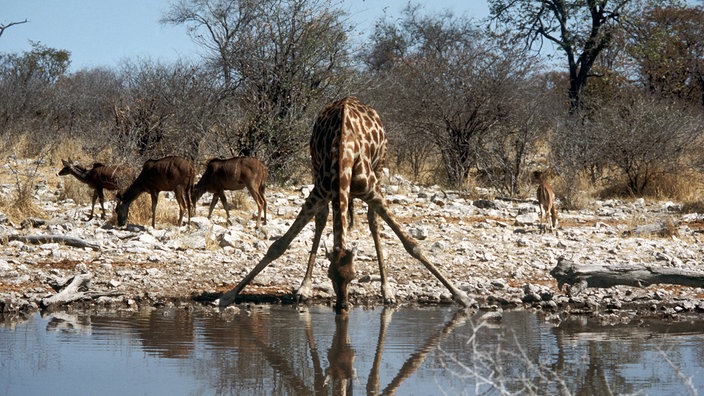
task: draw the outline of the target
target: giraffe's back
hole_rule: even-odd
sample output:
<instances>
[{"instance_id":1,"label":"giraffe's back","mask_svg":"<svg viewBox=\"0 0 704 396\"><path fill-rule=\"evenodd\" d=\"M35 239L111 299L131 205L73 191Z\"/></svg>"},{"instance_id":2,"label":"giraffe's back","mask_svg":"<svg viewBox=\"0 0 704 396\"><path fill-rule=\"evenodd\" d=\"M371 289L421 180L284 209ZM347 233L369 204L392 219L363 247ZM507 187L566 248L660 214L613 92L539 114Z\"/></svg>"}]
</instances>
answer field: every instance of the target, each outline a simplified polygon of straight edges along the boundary
<instances>
[{"instance_id":1,"label":"giraffe's back","mask_svg":"<svg viewBox=\"0 0 704 396\"><path fill-rule=\"evenodd\" d=\"M316 184L333 190L338 184L337 176L342 176L342 184L346 183L343 179L348 178L352 195L363 197L369 191L375 188L380 181L386 155L386 138L380 118L376 111L353 97L347 97L330 104L321 111L315 123L310 143L313 173Z\"/></svg>"}]
</instances>

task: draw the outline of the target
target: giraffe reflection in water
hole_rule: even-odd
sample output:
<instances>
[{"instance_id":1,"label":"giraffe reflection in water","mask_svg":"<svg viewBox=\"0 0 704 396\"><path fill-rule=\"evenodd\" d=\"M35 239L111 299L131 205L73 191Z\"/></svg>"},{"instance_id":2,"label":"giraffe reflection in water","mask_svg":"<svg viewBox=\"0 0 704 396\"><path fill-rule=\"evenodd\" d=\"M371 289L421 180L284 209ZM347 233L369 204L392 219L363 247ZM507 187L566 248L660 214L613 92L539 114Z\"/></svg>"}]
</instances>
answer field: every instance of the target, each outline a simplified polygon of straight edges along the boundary
<instances>
[{"instance_id":1,"label":"giraffe reflection in water","mask_svg":"<svg viewBox=\"0 0 704 396\"><path fill-rule=\"evenodd\" d=\"M53 378L64 374L66 384L122 386L126 375L146 373L141 380L148 382L156 375L192 388L195 394L353 394L434 393L439 389L450 395L472 387L475 391L503 389L512 394L527 390L543 394L591 394L614 393L676 394L683 390L701 388L702 326L703 320L675 321L641 318L637 324L605 323L577 315L564 316L558 325L548 324L538 315L522 311L507 311L498 316L486 312L473 315L441 309L404 308L377 310L355 309L350 315L336 315L335 322L325 320L327 308L268 305L245 305L222 312L201 308L193 310L175 306L135 311L87 312L53 312L43 319L47 332L62 333L59 337L35 335L31 331L39 319L32 319L26 324L9 321L0 328L16 326L17 330L0 331L0 345L12 346L2 352L6 378L16 378L29 361L33 378ZM115 364L89 378L67 376L65 372L89 355L94 359L109 358ZM20 386L16 380L13 394L38 394ZM438 383L428 383L429 374Z\"/></svg>"}]
</instances>

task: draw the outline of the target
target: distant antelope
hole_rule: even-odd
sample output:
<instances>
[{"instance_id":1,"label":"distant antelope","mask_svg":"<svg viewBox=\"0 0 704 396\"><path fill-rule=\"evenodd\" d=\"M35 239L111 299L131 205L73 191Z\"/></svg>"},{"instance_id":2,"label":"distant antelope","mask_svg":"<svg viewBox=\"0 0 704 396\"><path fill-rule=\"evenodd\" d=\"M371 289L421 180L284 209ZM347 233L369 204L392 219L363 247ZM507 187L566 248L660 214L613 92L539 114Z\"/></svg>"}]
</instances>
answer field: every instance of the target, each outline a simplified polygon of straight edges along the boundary
<instances>
[{"instance_id":1,"label":"distant antelope","mask_svg":"<svg viewBox=\"0 0 704 396\"><path fill-rule=\"evenodd\" d=\"M215 206L220 198L226 212L228 225L230 222L230 214L224 190L238 190L246 187L259 208L255 227L259 228L263 211L263 224L266 225L267 203L265 197L265 191L268 173L266 165L258 159L251 157L235 157L228 159L212 159L208 162L205 172L193 189L192 202L196 203L201 196L207 191L213 194L208 213L210 219Z\"/></svg>"},{"instance_id":2,"label":"distant antelope","mask_svg":"<svg viewBox=\"0 0 704 396\"><path fill-rule=\"evenodd\" d=\"M179 206L179 213L178 226L182 223L184 212L188 210L188 224L190 224L192 203L191 196L195 174L195 170L188 159L175 156L169 156L156 160L147 160L144 164L140 174L124 193L118 194L119 203L116 208L118 226L124 226L127 220L130 204L140 195L145 192L150 193L152 208L152 227L155 227L156 209L159 191L173 191Z\"/></svg>"},{"instance_id":3,"label":"distant antelope","mask_svg":"<svg viewBox=\"0 0 704 396\"><path fill-rule=\"evenodd\" d=\"M539 212L541 233L545 233L545 226L544 222L547 222L551 231L556 230L558 223L557 212L555 204L555 196L553 188L547 181L547 177L542 172L536 171L534 174L534 178L538 180L537 197L539 205Z\"/></svg>"},{"instance_id":4,"label":"distant antelope","mask_svg":"<svg viewBox=\"0 0 704 396\"><path fill-rule=\"evenodd\" d=\"M105 220L104 195L103 188L111 191L125 189L133 179L134 181L135 170L129 167L123 166L107 166L98 162L94 163L91 169L87 169L76 162L62 159L63 168L58 173L59 176L72 175L80 181L86 184L93 190L91 211L87 221L92 220L94 213L94 207L97 199L99 198L102 214L101 218Z\"/></svg>"}]
</instances>

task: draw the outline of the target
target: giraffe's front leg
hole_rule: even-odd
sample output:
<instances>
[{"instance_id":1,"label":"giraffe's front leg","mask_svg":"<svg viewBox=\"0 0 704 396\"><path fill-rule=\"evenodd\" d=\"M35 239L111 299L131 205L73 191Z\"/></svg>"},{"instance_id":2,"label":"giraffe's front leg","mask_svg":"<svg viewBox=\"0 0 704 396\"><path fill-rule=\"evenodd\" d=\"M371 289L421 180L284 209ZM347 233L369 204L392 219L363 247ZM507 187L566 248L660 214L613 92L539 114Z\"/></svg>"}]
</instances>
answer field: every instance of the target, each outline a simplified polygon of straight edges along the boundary
<instances>
[{"instance_id":1,"label":"giraffe's front leg","mask_svg":"<svg viewBox=\"0 0 704 396\"><path fill-rule=\"evenodd\" d=\"M328 270L328 276L331 280L337 297L336 300L335 310L338 315L349 312L348 290L349 284L356 276L353 263L355 251L347 249L341 252L335 251L333 259Z\"/></svg>"},{"instance_id":2,"label":"giraffe's front leg","mask_svg":"<svg viewBox=\"0 0 704 396\"><path fill-rule=\"evenodd\" d=\"M326 203L315 216L315 231L312 246L310 253L306 272L303 280L299 288L295 292L296 301L299 303L303 302L312 298L312 274L322 233L326 224L329 211L328 205Z\"/></svg>"}]
</instances>

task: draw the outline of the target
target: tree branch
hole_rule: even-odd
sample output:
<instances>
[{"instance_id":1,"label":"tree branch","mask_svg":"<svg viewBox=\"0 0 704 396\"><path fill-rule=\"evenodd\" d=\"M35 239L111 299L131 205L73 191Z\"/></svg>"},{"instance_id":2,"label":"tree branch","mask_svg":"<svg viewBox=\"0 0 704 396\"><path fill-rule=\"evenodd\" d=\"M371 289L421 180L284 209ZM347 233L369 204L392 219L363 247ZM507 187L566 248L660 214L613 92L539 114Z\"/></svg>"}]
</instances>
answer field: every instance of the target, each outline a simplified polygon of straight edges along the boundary
<instances>
[{"instance_id":1,"label":"tree branch","mask_svg":"<svg viewBox=\"0 0 704 396\"><path fill-rule=\"evenodd\" d=\"M29 21L26 19L22 21L11 22L5 25L0 25L0 37L1 37L5 30L10 27L21 24L27 23Z\"/></svg>"}]
</instances>

